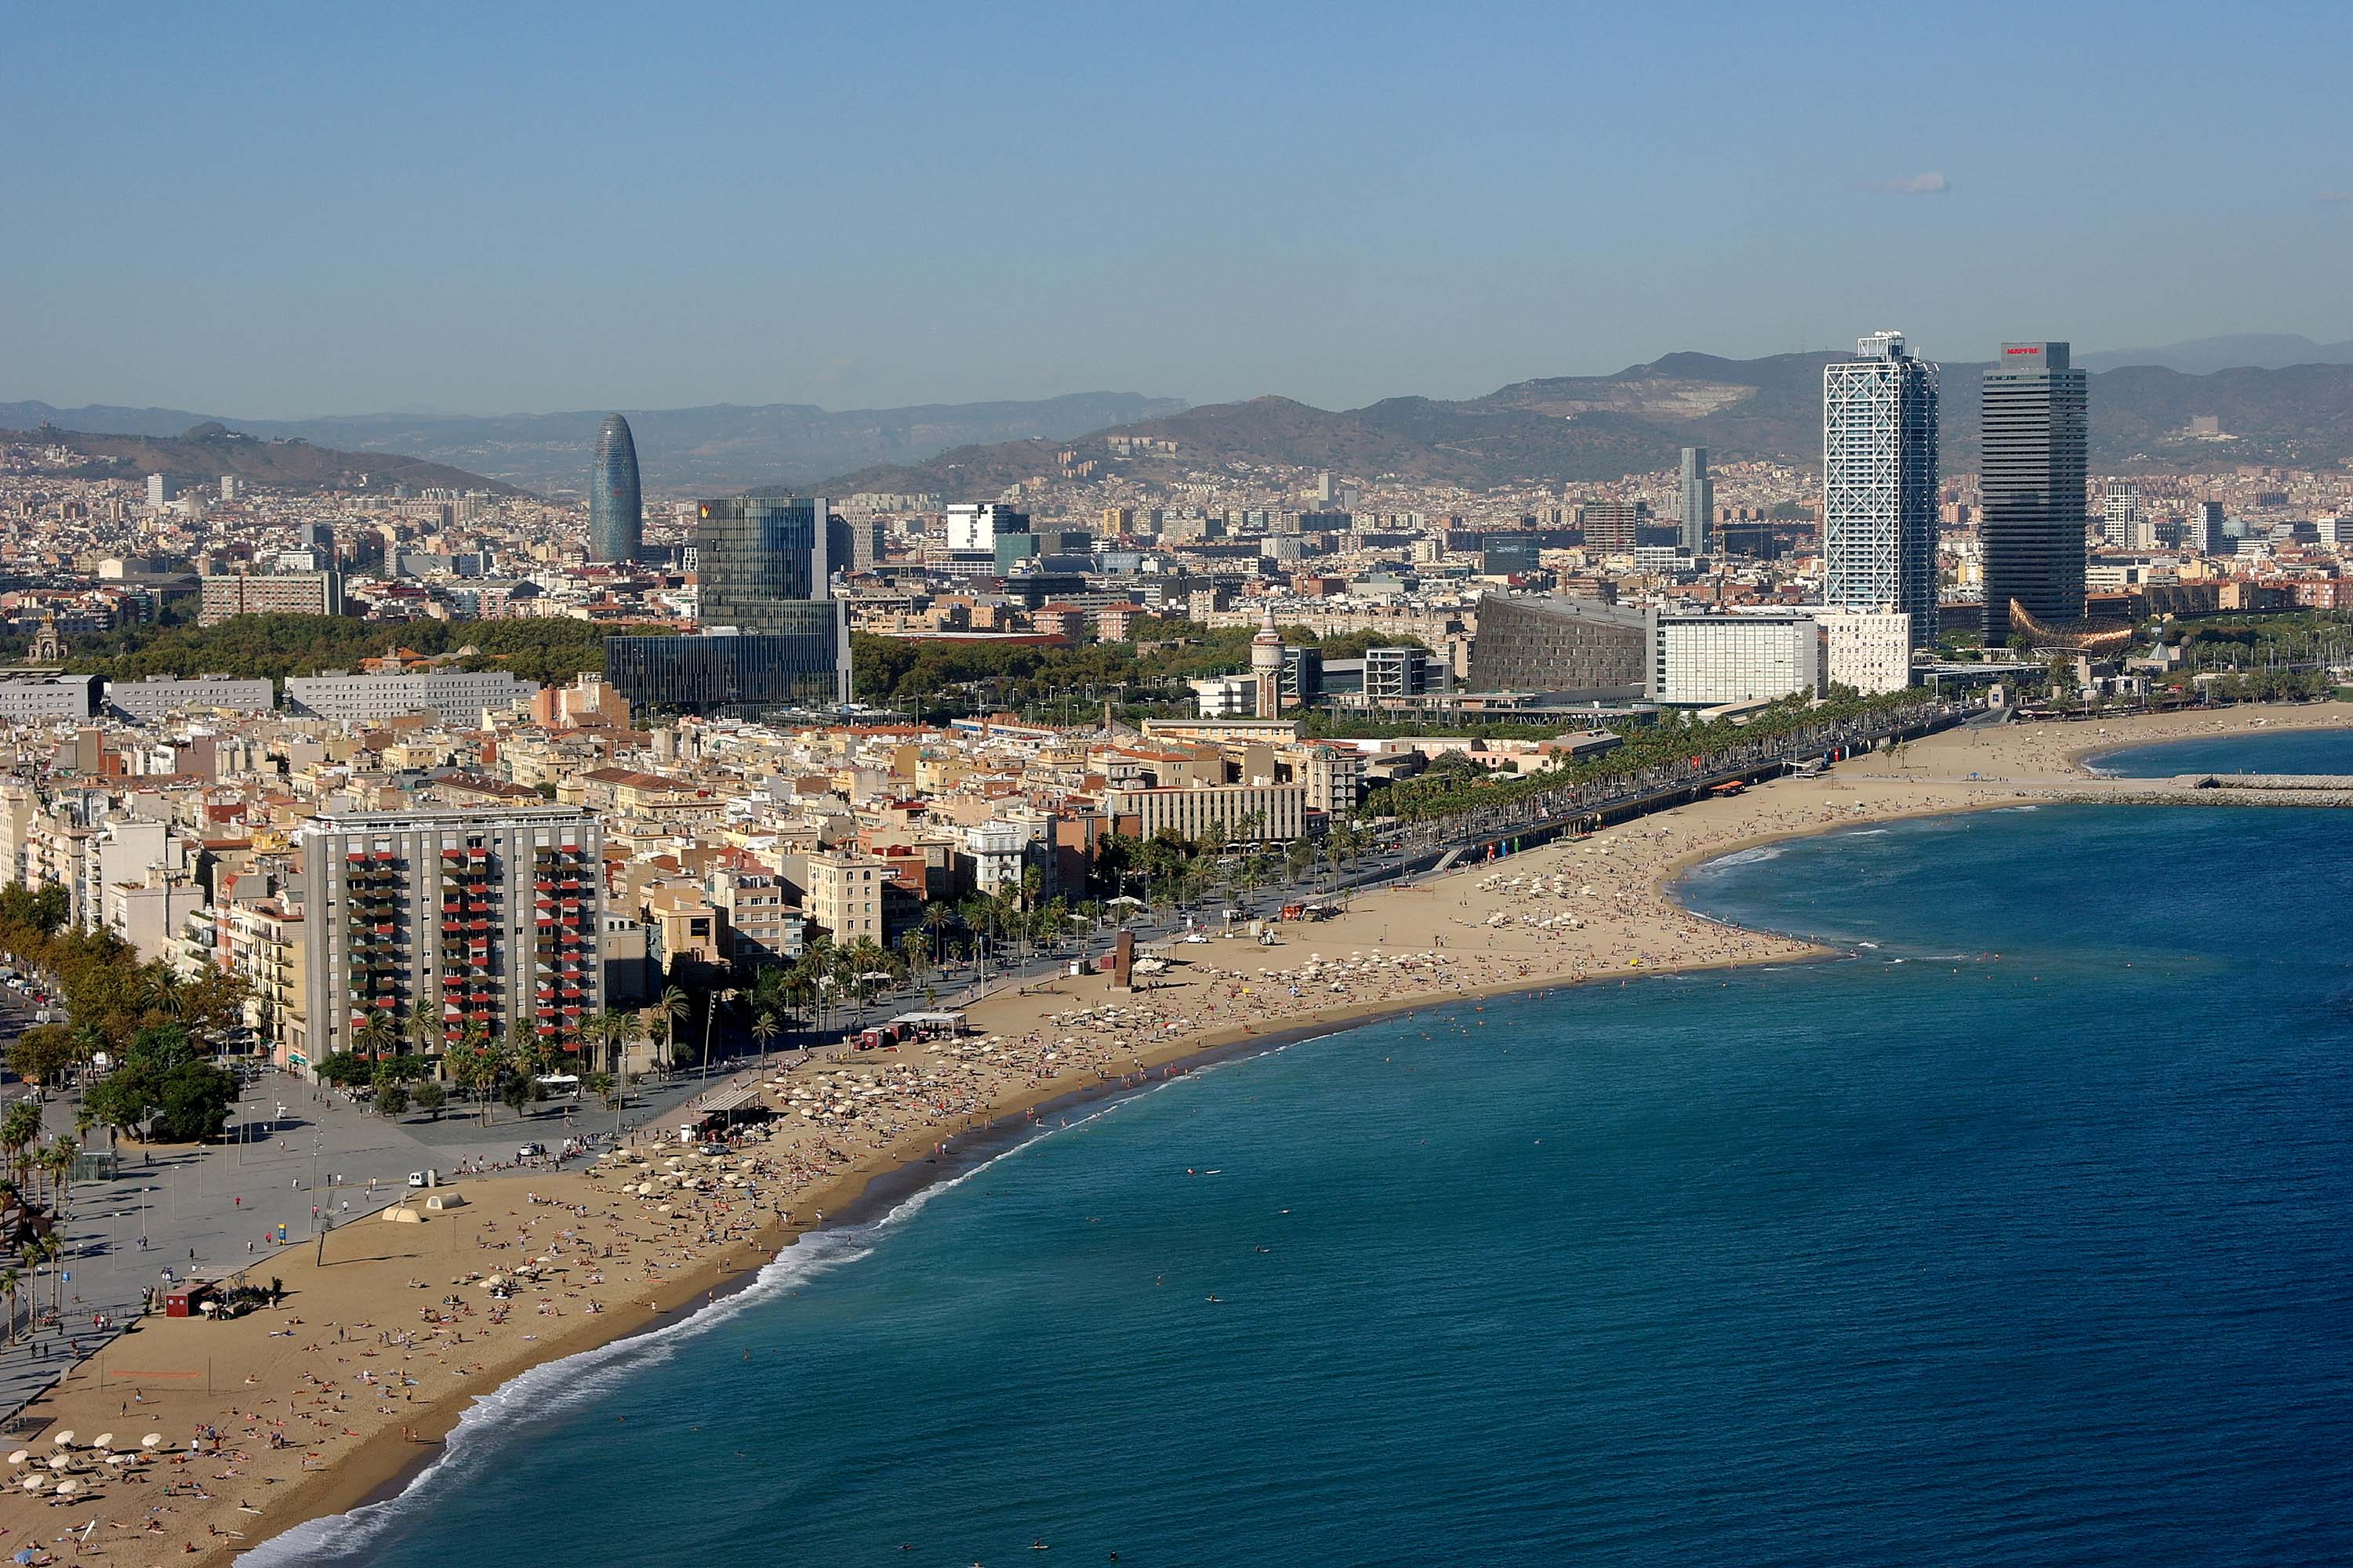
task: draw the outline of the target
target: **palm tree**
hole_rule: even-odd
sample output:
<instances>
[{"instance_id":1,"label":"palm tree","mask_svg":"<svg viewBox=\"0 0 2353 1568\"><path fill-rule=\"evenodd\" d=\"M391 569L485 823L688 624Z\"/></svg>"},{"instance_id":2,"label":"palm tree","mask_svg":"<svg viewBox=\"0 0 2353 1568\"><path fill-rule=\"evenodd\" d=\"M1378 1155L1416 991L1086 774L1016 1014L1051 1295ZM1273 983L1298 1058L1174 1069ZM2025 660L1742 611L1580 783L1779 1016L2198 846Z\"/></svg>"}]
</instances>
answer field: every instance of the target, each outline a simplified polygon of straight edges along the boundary
<instances>
[{"instance_id":1,"label":"palm tree","mask_svg":"<svg viewBox=\"0 0 2353 1568\"><path fill-rule=\"evenodd\" d=\"M614 1039L614 1058L613 1071L617 1080L626 1086L628 1079L627 1058L631 1047L645 1037L644 1023L640 1015L631 1011L624 1011L618 1015Z\"/></svg>"},{"instance_id":2,"label":"palm tree","mask_svg":"<svg viewBox=\"0 0 2353 1568\"><path fill-rule=\"evenodd\" d=\"M0 1270L0 1297L5 1297L7 1303L7 1312L5 1325L5 1342L13 1345L16 1336L16 1301L23 1284L23 1277L19 1269L12 1266Z\"/></svg>"},{"instance_id":3,"label":"palm tree","mask_svg":"<svg viewBox=\"0 0 2353 1568\"><path fill-rule=\"evenodd\" d=\"M442 1019L426 1005L420 1005L411 1012L406 1022L404 1031L420 1057L429 1058L447 1045L447 1028Z\"/></svg>"},{"instance_id":4,"label":"palm tree","mask_svg":"<svg viewBox=\"0 0 2353 1568\"><path fill-rule=\"evenodd\" d=\"M81 1152L81 1145L77 1139L62 1135L44 1152L54 1198L53 1210L62 1216L70 1185L73 1167Z\"/></svg>"},{"instance_id":5,"label":"palm tree","mask_svg":"<svg viewBox=\"0 0 2353 1568\"><path fill-rule=\"evenodd\" d=\"M751 1036L759 1047L763 1059L768 1055L771 1044L780 1027L772 1011L763 1010L754 1015L750 1029Z\"/></svg>"},{"instance_id":6,"label":"palm tree","mask_svg":"<svg viewBox=\"0 0 2353 1568\"><path fill-rule=\"evenodd\" d=\"M386 1013L377 1012L355 1031L353 1039L353 1047L365 1058L374 1061L397 1046L400 1031L398 1024Z\"/></svg>"},{"instance_id":7,"label":"palm tree","mask_svg":"<svg viewBox=\"0 0 2353 1568\"><path fill-rule=\"evenodd\" d=\"M657 1001L658 1015L653 1025L659 1037L662 1062L667 1066L679 1025L691 1018L691 1004L686 990L675 984L664 987Z\"/></svg>"},{"instance_id":8,"label":"palm tree","mask_svg":"<svg viewBox=\"0 0 2353 1568\"><path fill-rule=\"evenodd\" d=\"M731 988L719 988L706 994L706 1013L702 1069L702 1077L707 1080L713 1024L716 1013L722 1005L733 1002L738 993Z\"/></svg>"}]
</instances>

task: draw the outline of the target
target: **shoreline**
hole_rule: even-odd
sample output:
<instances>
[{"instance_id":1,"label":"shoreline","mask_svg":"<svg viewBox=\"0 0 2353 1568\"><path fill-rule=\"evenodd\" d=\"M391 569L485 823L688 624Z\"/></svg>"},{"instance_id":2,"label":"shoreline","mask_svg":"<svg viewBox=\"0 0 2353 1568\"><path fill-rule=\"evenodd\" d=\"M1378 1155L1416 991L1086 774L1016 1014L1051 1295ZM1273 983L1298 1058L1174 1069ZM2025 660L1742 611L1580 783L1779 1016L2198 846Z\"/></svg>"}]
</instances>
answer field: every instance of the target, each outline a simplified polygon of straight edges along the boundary
<instances>
[{"instance_id":1,"label":"shoreline","mask_svg":"<svg viewBox=\"0 0 2353 1568\"><path fill-rule=\"evenodd\" d=\"M881 1152L834 1179L811 1207L837 1215L822 1224L778 1226L768 1262L808 1235L871 1224L922 1192L978 1169L1040 1136L1044 1116L1067 1106L1106 1106L1155 1087L1155 1081L1112 1080L1070 1087L1034 1102L994 1108L989 1119L965 1137L1008 1131L983 1154L948 1169L923 1152ZM1261 1033L1247 1024L1229 1026L1141 1056L1144 1068L1167 1078L1402 1016L1450 1001L1528 995L1599 982L1602 974L1553 974L1388 1001L1345 1005ZM469 1406L434 1412L428 1441L417 1445L387 1432L319 1479L340 1479L313 1495L290 1494L283 1504L297 1515L262 1542L237 1550L230 1562L305 1523L396 1500L442 1458ZM554 1350L528 1371L683 1324L719 1300L756 1286L765 1261L745 1265L719 1259L688 1280L682 1302L567 1350ZM1747 849L1830 835L1857 825L1852 818L1831 818L1807 825L1768 828L1726 841L1694 845L1674 855L1651 873L1651 885L1670 898L1693 868ZM1656 978L1780 962L1815 964L1848 956L1841 949L1786 932L1779 935L1799 945L1799 952L1642 969L1633 978ZM1871 824L1947 816L1962 816L2038 801L2014 785L1998 795L1958 804L1928 804L1868 814ZM2086 757L2191 736L2120 740L2111 737L2066 750L2064 763L2087 775ZM2348 720L2336 711L2295 722L2298 709L2288 709L2260 727L2263 731L2347 727ZM1382 899L1466 877L1499 862L1479 862L1407 887L1385 886L1372 896ZM365 1462L376 1444L392 1447L391 1462ZM1694 802L1651 816L1684 814L1705 803ZM1750 929L1695 915L1732 931Z\"/></svg>"},{"instance_id":2,"label":"shoreline","mask_svg":"<svg viewBox=\"0 0 2353 1568\"><path fill-rule=\"evenodd\" d=\"M1031 1102L997 1107L973 1135L1009 1130L987 1152L950 1170L922 1152L879 1152L821 1189L811 1207L838 1214L821 1225L778 1225L768 1262L807 1235L871 1224L919 1193L974 1170L1032 1140L1047 1114L1069 1105L1109 1105L1154 1085L1114 1079L1073 1086ZM1535 994L1596 983L1603 976L1556 974L1331 1009L1260 1034L1249 1024L1228 1026L1140 1056L1145 1071L1174 1075L1375 1024L1446 1002ZM343 1465L319 1475L341 1479L309 1495L290 1494L282 1505L296 1515L257 1547L301 1525L391 1500L405 1493L441 1458L470 1405L458 1410L435 1409L427 1442L413 1444L393 1433L381 1433ZM533 1369L682 1324L720 1299L754 1287L764 1264L716 1260L685 1281L684 1300L570 1349L553 1349ZM1668 897L1694 868L1749 848L1827 835L1855 825L1850 818L1831 818L1809 825L1772 827L1726 841L1691 846L1652 871L1651 884ZM1789 934L1795 952L1641 969L1637 979L1779 962L1822 963L1843 956L1843 950ZM1995 797L1873 812L1864 819L1873 824L1942 816L1966 816L2034 801L2014 786ZM2110 736L2063 752L2068 766L2088 774L2085 757L2190 736L2119 741ZM2316 713L2302 723L2292 708L2261 726L2265 731L2346 727L2341 713ZM1498 862L1481 862L1409 887L1382 887L1372 897L1388 898L1466 877ZM394 1454L369 1465L370 1448L388 1444ZM1652 816L1683 814L1704 803L1695 802ZM1749 929L1696 916L1736 931Z\"/></svg>"},{"instance_id":3,"label":"shoreline","mask_svg":"<svg viewBox=\"0 0 2353 1568\"><path fill-rule=\"evenodd\" d=\"M1147 991L1115 994L1092 978L1055 981L1031 994L1002 994L972 1010L975 1032L1010 1042L1027 1021L1039 1026L1024 1038L1038 1043L1048 1027L1071 1027L1044 1016L1055 1008L1124 1007L1136 1014L1205 1005L1207 1016L1175 1036L1139 1041L1133 1051L1113 1039L1121 1070L1088 1075L1068 1063L1048 1069L1042 1047L1026 1084L1009 1056L997 1064L1015 1071L967 1111L892 1130L892 1134L798 1187L779 1178L774 1189L793 1205L790 1218L752 1210L758 1222L628 1300L587 1309L596 1321L576 1321L505 1359L482 1385L438 1389L429 1398L383 1412L405 1415L413 1440L398 1422L380 1420L368 1431L347 1429L342 1436L357 1440L315 1457L288 1485L256 1496L268 1509L227 1513L227 1499L212 1500L216 1517L263 1527L267 1533L199 1540L200 1550L169 1552L174 1562L227 1563L280 1539L289 1531L401 1497L449 1451L451 1434L483 1403L512 1388L519 1378L692 1321L727 1296L753 1288L763 1268L787 1259L799 1238L819 1229L831 1233L870 1224L925 1190L976 1169L1040 1134L1058 1110L1103 1107L1170 1078L1450 1003L1535 994L1605 979L1617 967L1620 980L1765 963L1826 962L1844 950L1786 934L1724 922L1684 907L1674 889L1696 866L1757 847L1837 831L1845 827L2050 800L2053 791L2084 782L2081 756L2216 731L2353 728L2353 704L2146 716L2054 760L2062 771L2029 778L1957 775L1970 754L1989 748L2031 754L2051 736L2018 725L1943 732L1914 746L1956 758L1941 773L1883 752L1852 759L1827 774L1772 781L1737 797L1697 801L1565 840L1361 897L1328 927L1284 927L1279 947L1168 946L1170 974ZM1291 973L1252 980L1217 963L1295 963L1318 940L1337 951L1371 948L1376 956L1445 950L1442 963L1388 972L1405 989L1323 1005L1303 995L1303 977L1292 977L1289 995L1303 1001L1287 1012L1271 989ZM586 1199L617 1205L594 1169L536 1181L515 1175L460 1184L477 1206L473 1223L489 1219L492 1206ZM1551 904L1592 915L1591 924L1569 920L1580 936L1526 928L1533 892L1512 891L1527 879L1508 875L1512 887L1483 894L1510 873L1551 868L1552 895L1569 900L1568 884L1582 876L1612 889L1603 899L1591 885L1577 896L1602 901ZM82 1399L79 1419L91 1420L89 1363L79 1365L30 1409L53 1426L75 1417L68 1397ZM215 1407L240 1395L207 1396L198 1419L226 1427L259 1413ZM810 1083L828 1073L795 1075L810 1062L750 1070L747 1080ZM881 1054L828 1066L911 1071L909 1058ZM398 1318L405 1303L396 1294L377 1294L362 1305L372 1316ZM307 1258L287 1258L297 1289L324 1289ZM170 1429L181 1418L155 1409L125 1418ZM40 1526L0 1531L13 1538L0 1551L36 1542ZM1231 1016L1219 1019L1215 989L1228 984ZM339 1424L364 1426L367 1417L334 1407ZM102 1402L114 1396L101 1372L96 1389ZM1100 1035L1129 1028L1127 1024L1090 1026ZM1448 927L1469 928L1469 949ZM823 1133L824 1160L840 1158ZM235 1325L206 1325L204 1332L235 1332ZM540 1190L558 1189L566 1198L540 1198ZM804 1217L810 1210L828 1215L823 1225ZM415 1227L385 1226L379 1232L411 1232ZM1265 1000L1252 1000L1253 987L1268 988Z\"/></svg>"}]
</instances>

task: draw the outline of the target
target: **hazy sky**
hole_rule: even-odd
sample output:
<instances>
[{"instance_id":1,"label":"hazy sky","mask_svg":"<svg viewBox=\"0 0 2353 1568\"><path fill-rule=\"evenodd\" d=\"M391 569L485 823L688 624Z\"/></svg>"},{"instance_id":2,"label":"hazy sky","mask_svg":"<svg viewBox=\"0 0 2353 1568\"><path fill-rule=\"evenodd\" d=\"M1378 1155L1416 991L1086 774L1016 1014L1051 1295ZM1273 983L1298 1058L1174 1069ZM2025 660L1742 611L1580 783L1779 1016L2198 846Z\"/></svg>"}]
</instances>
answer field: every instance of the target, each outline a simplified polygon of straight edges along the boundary
<instances>
[{"instance_id":1,"label":"hazy sky","mask_svg":"<svg viewBox=\"0 0 2353 1568\"><path fill-rule=\"evenodd\" d=\"M800 401L840 407L1125 389L1210 401L1273 391L1338 407L1406 392L1461 397L1533 375L1605 372L1686 347L1741 356L1835 343L1894 326L1933 357L1983 358L2000 337L2069 337L2086 352L2248 330L2353 338L2353 5L1432 5L516 6L56 5L15 12L0 106L0 397L172 405L260 418L421 406L481 412Z\"/></svg>"}]
</instances>

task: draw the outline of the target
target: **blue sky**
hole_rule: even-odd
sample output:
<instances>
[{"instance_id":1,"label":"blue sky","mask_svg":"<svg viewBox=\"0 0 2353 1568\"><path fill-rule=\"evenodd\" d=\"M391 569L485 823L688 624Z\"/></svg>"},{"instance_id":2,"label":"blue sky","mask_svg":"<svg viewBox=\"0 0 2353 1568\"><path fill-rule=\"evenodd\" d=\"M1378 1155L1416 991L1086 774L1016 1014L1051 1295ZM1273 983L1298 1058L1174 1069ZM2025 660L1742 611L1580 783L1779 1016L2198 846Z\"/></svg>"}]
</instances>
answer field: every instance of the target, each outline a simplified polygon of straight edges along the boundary
<instances>
[{"instance_id":1,"label":"blue sky","mask_svg":"<svg viewBox=\"0 0 2353 1568\"><path fill-rule=\"evenodd\" d=\"M842 407L1129 389L1208 401L1273 392L1339 407L1397 394L1467 396L1525 376L1604 372L1683 348L1744 356L1836 343L1892 325L1937 358L1982 358L2001 337L2068 337L2088 351L2245 330L2353 338L2353 136L2345 130L2353 6L1912 6L1198 5L50 6L16 13L0 112L0 397L164 405L262 417L420 406L481 412L797 401Z\"/></svg>"}]
</instances>

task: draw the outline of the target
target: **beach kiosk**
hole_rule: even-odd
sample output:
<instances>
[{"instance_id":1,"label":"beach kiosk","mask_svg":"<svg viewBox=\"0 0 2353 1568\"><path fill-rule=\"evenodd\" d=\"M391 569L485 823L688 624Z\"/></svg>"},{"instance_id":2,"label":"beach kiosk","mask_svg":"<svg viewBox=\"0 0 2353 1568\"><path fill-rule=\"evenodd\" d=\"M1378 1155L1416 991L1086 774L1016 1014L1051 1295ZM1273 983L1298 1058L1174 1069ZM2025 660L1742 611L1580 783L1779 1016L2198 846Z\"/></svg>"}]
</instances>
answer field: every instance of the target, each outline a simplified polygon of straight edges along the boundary
<instances>
[{"instance_id":1,"label":"beach kiosk","mask_svg":"<svg viewBox=\"0 0 2353 1568\"><path fill-rule=\"evenodd\" d=\"M213 1282L196 1282L180 1286L167 1292L164 1299L164 1315L168 1318L190 1318L203 1315L206 1303L212 1301L216 1293Z\"/></svg>"}]
</instances>

